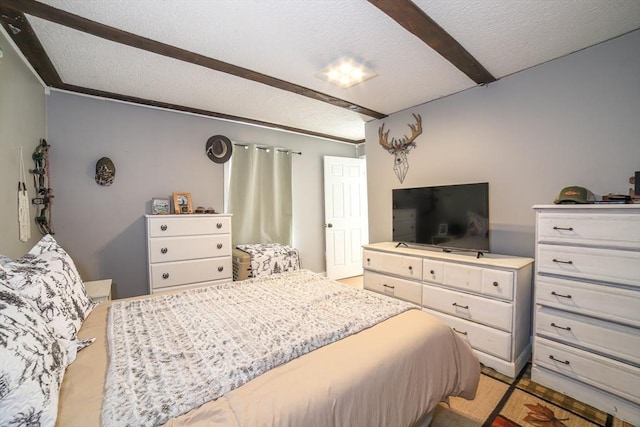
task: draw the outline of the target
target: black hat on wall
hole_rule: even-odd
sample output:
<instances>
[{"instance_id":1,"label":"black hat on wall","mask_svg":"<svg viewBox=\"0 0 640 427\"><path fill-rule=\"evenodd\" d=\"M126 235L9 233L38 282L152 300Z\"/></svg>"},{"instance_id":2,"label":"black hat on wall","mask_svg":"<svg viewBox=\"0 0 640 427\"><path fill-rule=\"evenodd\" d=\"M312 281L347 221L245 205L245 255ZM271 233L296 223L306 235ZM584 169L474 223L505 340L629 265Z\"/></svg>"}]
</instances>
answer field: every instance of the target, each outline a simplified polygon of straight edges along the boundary
<instances>
[{"instance_id":1,"label":"black hat on wall","mask_svg":"<svg viewBox=\"0 0 640 427\"><path fill-rule=\"evenodd\" d=\"M227 162L230 158L232 153L232 144L230 140L226 137L222 135L216 135L209 138L206 143L206 153L208 158L212 161L216 163L223 163Z\"/></svg>"}]
</instances>

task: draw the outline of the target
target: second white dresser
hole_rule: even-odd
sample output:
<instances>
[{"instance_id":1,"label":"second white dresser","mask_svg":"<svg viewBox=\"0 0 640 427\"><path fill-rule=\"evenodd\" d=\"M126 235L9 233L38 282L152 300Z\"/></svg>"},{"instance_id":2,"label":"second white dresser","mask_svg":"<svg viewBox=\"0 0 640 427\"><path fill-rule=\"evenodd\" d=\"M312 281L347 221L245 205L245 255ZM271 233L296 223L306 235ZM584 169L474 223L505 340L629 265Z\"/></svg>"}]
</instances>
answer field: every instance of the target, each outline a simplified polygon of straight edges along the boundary
<instances>
[{"instance_id":1,"label":"second white dresser","mask_svg":"<svg viewBox=\"0 0 640 427\"><path fill-rule=\"evenodd\" d=\"M217 283L232 281L231 215L191 214L189 215L146 215L149 286L149 293L155 293L205 286Z\"/></svg>"},{"instance_id":2,"label":"second white dresser","mask_svg":"<svg viewBox=\"0 0 640 427\"><path fill-rule=\"evenodd\" d=\"M640 205L551 205L534 207L536 212L536 253L534 341L532 379L536 382L568 395L635 425L640 425Z\"/></svg>"}]
</instances>

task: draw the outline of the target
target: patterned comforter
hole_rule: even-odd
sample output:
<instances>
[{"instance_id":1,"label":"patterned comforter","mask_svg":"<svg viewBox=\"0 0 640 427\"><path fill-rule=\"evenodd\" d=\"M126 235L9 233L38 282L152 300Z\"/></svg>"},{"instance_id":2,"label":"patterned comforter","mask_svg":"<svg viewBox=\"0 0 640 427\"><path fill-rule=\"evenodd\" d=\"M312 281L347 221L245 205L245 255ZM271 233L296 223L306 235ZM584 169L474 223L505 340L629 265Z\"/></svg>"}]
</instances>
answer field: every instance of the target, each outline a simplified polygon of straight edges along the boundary
<instances>
[{"instance_id":1,"label":"patterned comforter","mask_svg":"<svg viewBox=\"0 0 640 427\"><path fill-rule=\"evenodd\" d=\"M110 307L107 329L109 359L102 412L102 425L157 425L221 396L269 370L315 349L365 329L416 306L359 289L350 288L305 270L291 272L159 296L153 298L115 302Z\"/></svg>"}]
</instances>

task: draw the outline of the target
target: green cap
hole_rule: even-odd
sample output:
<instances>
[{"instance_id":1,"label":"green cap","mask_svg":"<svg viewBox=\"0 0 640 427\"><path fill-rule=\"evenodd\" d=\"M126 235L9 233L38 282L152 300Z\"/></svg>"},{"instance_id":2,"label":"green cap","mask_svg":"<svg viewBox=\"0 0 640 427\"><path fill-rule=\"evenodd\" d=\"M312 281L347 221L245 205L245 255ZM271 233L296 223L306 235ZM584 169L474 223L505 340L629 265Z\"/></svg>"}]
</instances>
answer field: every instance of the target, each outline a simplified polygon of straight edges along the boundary
<instances>
[{"instance_id":1,"label":"green cap","mask_svg":"<svg viewBox=\"0 0 640 427\"><path fill-rule=\"evenodd\" d=\"M593 193L589 190L583 187L577 186L564 187L554 202L556 204L569 204L573 203L580 204L587 204L595 202L595 197Z\"/></svg>"}]
</instances>

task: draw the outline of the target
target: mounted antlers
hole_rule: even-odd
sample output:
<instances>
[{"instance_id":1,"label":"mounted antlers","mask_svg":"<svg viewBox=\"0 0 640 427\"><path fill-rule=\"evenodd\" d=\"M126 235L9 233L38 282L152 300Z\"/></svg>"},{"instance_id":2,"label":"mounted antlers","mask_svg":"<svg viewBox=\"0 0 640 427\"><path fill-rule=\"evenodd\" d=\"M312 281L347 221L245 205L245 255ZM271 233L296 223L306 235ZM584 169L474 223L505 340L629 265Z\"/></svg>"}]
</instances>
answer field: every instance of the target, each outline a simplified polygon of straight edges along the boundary
<instances>
[{"instance_id":1,"label":"mounted antlers","mask_svg":"<svg viewBox=\"0 0 640 427\"><path fill-rule=\"evenodd\" d=\"M416 121L416 125L408 124L412 132L411 137L404 136L397 140L393 137L390 142L388 141L389 129L384 133L384 122L379 129L379 143L388 151L392 153L402 150L404 150L411 146L415 146L414 140L422 133L422 120L420 115L412 114Z\"/></svg>"}]
</instances>

